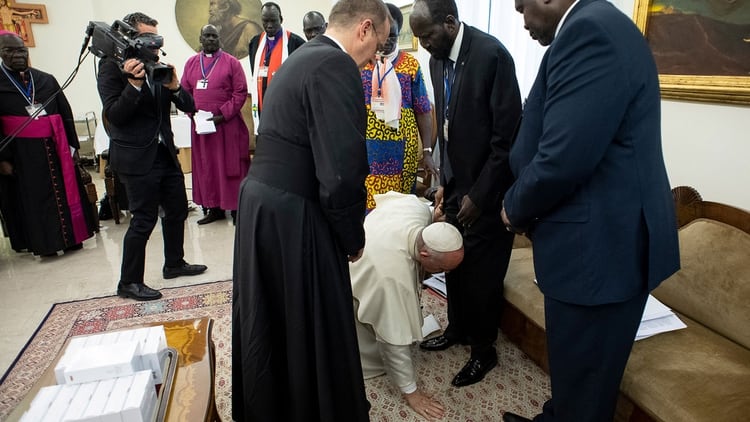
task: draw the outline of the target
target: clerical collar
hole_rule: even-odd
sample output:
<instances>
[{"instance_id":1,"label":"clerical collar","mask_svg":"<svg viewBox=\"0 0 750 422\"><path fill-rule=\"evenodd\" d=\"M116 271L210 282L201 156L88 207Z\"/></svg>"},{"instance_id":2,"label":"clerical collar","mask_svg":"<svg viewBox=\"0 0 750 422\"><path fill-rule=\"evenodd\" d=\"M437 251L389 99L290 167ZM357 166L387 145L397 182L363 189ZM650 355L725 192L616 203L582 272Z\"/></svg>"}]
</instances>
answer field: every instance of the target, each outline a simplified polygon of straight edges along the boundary
<instances>
[{"instance_id":1,"label":"clerical collar","mask_svg":"<svg viewBox=\"0 0 750 422\"><path fill-rule=\"evenodd\" d=\"M281 28L272 36L270 36L267 34L266 33L267 39L271 40L275 40L277 36L278 37L281 36L282 32L283 32L283 28Z\"/></svg>"}]
</instances>

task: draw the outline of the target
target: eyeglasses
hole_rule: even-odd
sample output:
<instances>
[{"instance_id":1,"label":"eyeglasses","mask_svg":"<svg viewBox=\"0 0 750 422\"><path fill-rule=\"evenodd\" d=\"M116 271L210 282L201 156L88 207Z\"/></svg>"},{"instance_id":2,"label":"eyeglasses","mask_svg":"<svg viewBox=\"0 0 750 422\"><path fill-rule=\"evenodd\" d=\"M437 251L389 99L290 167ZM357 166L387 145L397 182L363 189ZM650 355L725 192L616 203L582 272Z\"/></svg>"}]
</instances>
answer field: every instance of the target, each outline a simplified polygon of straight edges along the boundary
<instances>
[{"instance_id":1,"label":"eyeglasses","mask_svg":"<svg viewBox=\"0 0 750 422\"><path fill-rule=\"evenodd\" d=\"M4 47L1 49L2 53L6 55L23 54L28 54L29 51L27 47L23 46L25 47Z\"/></svg>"}]
</instances>

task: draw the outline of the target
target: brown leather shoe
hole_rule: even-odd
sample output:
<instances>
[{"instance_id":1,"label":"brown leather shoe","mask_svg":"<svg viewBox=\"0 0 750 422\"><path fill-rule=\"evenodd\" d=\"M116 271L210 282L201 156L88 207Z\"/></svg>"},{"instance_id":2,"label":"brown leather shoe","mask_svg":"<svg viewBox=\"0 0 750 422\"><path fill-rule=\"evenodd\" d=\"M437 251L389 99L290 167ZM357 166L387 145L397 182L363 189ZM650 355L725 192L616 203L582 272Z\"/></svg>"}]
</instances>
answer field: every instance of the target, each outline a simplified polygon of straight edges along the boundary
<instances>
[{"instance_id":1,"label":"brown leather shoe","mask_svg":"<svg viewBox=\"0 0 750 422\"><path fill-rule=\"evenodd\" d=\"M125 284L120 281L117 288L117 295L121 297L134 299L140 301L156 300L162 297L162 293L157 290L151 288L142 283L129 283Z\"/></svg>"}]
</instances>

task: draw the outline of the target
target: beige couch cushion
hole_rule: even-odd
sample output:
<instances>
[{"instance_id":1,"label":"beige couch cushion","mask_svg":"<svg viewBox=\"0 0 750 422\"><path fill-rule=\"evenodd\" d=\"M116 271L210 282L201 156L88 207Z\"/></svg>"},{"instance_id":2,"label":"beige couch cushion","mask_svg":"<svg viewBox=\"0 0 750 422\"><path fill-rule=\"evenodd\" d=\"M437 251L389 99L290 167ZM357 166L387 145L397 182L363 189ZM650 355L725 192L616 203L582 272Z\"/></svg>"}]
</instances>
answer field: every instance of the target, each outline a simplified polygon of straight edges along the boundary
<instances>
[{"instance_id":1,"label":"beige couch cushion","mask_svg":"<svg viewBox=\"0 0 750 422\"><path fill-rule=\"evenodd\" d=\"M682 269L665 281L653 292L654 296L676 311L698 321L703 325L750 349L750 264L750 235L734 227L713 220L697 219L684 227L679 232Z\"/></svg>"},{"instance_id":2,"label":"beige couch cushion","mask_svg":"<svg viewBox=\"0 0 750 422\"><path fill-rule=\"evenodd\" d=\"M683 315L679 315L688 328L662 334L635 342L621 385L621 391L640 407L650 413L656 420L688 422L693 421L735 421L748 420L750 413L750 350L743 347L723 337Z\"/></svg>"},{"instance_id":3,"label":"beige couch cushion","mask_svg":"<svg viewBox=\"0 0 750 422\"><path fill-rule=\"evenodd\" d=\"M534 281L535 278L532 249L529 247L513 248L504 284L504 296L507 301L512 304L528 318L540 327L545 328L544 315L544 304L543 295Z\"/></svg>"}]
</instances>

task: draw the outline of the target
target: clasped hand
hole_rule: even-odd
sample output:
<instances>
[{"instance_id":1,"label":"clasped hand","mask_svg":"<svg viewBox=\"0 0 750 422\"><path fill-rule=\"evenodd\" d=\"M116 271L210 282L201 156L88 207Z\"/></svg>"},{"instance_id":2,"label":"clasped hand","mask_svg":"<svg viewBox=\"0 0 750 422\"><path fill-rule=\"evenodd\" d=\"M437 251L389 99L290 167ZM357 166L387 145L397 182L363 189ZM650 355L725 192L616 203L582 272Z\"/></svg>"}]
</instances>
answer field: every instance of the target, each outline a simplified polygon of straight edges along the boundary
<instances>
[{"instance_id":1,"label":"clasped hand","mask_svg":"<svg viewBox=\"0 0 750 422\"><path fill-rule=\"evenodd\" d=\"M468 228L478 219L481 213L481 209L476 206L468 195L464 195L462 199L460 209L457 216L459 223Z\"/></svg>"}]
</instances>

